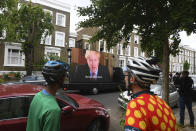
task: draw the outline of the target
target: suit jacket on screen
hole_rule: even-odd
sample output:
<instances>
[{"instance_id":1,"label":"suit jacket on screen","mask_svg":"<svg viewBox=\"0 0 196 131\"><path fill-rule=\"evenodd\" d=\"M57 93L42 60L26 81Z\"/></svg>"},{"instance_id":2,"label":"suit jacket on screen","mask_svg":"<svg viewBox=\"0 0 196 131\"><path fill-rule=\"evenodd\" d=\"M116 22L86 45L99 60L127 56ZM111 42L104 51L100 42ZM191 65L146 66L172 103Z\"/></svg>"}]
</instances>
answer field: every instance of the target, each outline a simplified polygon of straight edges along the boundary
<instances>
[{"instance_id":1,"label":"suit jacket on screen","mask_svg":"<svg viewBox=\"0 0 196 131\"><path fill-rule=\"evenodd\" d=\"M111 79L109 74L108 67L106 66L102 66L104 65L99 64L97 77L96 79L92 79L91 75L90 74L90 70L88 64L83 64L85 65L80 65L76 66L76 71L75 69L74 77L73 81L76 82L111 82Z\"/></svg>"}]
</instances>

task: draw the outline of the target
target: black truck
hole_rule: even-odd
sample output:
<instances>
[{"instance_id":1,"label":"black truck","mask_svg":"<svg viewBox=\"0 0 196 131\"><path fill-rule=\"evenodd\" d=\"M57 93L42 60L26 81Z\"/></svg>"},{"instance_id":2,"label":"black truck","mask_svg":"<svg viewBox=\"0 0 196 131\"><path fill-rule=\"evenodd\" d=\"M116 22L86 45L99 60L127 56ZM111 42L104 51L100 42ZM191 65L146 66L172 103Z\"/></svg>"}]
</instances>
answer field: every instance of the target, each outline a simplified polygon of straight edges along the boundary
<instances>
[{"instance_id":1,"label":"black truck","mask_svg":"<svg viewBox=\"0 0 196 131\"><path fill-rule=\"evenodd\" d=\"M69 90L80 90L82 92L92 92L94 94L98 94L99 91L108 90L125 90L125 86L124 79L122 73L122 69L119 67L114 67L113 70L113 78L112 76L111 80L107 81L102 81L96 80L98 81L94 80L90 81L89 82L85 81L82 82L78 80L79 81L72 80L71 77L68 83L66 83L66 89Z\"/></svg>"},{"instance_id":2,"label":"black truck","mask_svg":"<svg viewBox=\"0 0 196 131\"><path fill-rule=\"evenodd\" d=\"M100 52L89 50L84 50L77 48L72 48L72 61L70 66L69 75L69 80L66 84L66 90L70 90L91 91L93 94L97 94L99 91L103 90L120 89L124 89L124 81L123 72L121 67L114 67L112 66L116 63L113 63L113 58L111 54Z\"/></svg>"}]
</instances>

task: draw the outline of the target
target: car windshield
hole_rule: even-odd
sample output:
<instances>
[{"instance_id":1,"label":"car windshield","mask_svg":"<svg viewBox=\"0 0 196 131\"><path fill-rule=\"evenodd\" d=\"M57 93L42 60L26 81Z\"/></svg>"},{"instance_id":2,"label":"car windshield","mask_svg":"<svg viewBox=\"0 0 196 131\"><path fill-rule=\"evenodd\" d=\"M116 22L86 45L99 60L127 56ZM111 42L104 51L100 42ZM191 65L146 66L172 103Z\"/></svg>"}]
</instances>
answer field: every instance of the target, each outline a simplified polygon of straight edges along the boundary
<instances>
[{"instance_id":1,"label":"car windshield","mask_svg":"<svg viewBox=\"0 0 196 131\"><path fill-rule=\"evenodd\" d=\"M150 92L151 91L158 95L159 96L161 96L161 85L157 84L151 84L150 88Z\"/></svg>"},{"instance_id":2,"label":"car windshield","mask_svg":"<svg viewBox=\"0 0 196 131\"><path fill-rule=\"evenodd\" d=\"M57 92L56 95L56 97L63 100L70 105L76 108L80 107L79 106L77 102L73 99L65 94L65 92Z\"/></svg>"}]
</instances>

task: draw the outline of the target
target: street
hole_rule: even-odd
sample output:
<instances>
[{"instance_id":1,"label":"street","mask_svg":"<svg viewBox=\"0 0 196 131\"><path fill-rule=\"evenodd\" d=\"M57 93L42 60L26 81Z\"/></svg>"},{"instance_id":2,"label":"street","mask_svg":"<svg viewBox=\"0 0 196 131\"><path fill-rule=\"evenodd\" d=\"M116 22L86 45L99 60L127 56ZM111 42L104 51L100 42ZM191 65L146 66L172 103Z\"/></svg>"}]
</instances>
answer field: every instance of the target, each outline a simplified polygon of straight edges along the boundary
<instances>
[{"instance_id":1,"label":"street","mask_svg":"<svg viewBox=\"0 0 196 131\"><path fill-rule=\"evenodd\" d=\"M121 131L120 121L123 110L123 109L120 108L117 102L117 99L120 92L118 91L115 91L111 92L103 92L97 95L87 95L87 97L89 97L95 100L96 100L101 103L109 110L110 118L110 127L109 131Z\"/></svg>"},{"instance_id":2,"label":"street","mask_svg":"<svg viewBox=\"0 0 196 131\"><path fill-rule=\"evenodd\" d=\"M97 95L86 95L86 96L96 100L101 103L109 110L110 118L110 127L109 131L122 131L122 129L120 125L121 116L123 112L123 109L120 108L117 102L117 98L120 92L118 91L115 91L111 92L103 92ZM177 120L178 122L179 118L179 108L177 107L173 108L172 109ZM185 115L185 125L188 125L189 123L189 118L188 113L186 108ZM193 111L196 118L196 101L194 101L193 104ZM195 131L196 129L192 130L190 128L187 127L183 129L180 129L180 131L187 131L191 130L191 131Z\"/></svg>"}]
</instances>

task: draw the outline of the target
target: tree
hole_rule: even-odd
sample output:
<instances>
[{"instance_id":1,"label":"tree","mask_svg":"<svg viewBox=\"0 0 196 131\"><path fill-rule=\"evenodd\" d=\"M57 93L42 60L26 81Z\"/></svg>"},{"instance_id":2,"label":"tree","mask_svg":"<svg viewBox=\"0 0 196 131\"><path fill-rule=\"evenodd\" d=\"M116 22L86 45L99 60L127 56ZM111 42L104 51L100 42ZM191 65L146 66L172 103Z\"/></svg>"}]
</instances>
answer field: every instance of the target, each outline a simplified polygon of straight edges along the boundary
<instances>
[{"instance_id":1,"label":"tree","mask_svg":"<svg viewBox=\"0 0 196 131\"><path fill-rule=\"evenodd\" d=\"M96 35L91 38L91 42L94 42L100 39L106 40L108 48L114 46L123 39L125 39L124 48L128 43L128 41L132 32L136 27L138 33L141 37L141 46L143 51L149 51L155 50L155 54L162 54L163 87L163 99L167 102L169 102L169 54L175 55L178 51L178 46L180 42L179 33L180 31L184 30L188 33L195 32L195 27L196 16L194 15L196 12L195 8L196 2L191 0L160 0L158 1L146 0L91 0L92 2L91 6L81 8L81 6L78 10L80 16L87 16L88 18L78 24L82 27L99 27L99 30Z\"/></svg>"},{"instance_id":2,"label":"tree","mask_svg":"<svg viewBox=\"0 0 196 131\"><path fill-rule=\"evenodd\" d=\"M36 44L39 44L42 38L45 39L46 37L47 36L51 34L54 28L52 22L52 18L49 13L45 13L42 8L41 6L33 4L34 3L28 2L27 3L23 3L21 4L21 8L16 11L12 14L11 22L15 25L12 29L12 31L8 31L6 35L12 37L10 40L16 42L22 43L22 49L25 55L25 66L27 74L27 75L31 75L32 74L33 64L33 60L34 46L35 48Z\"/></svg>"},{"instance_id":3,"label":"tree","mask_svg":"<svg viewBox=\"0 0 196 131\"><path fill-rule=\"evenodd\" d=\"M188 71L190 67L190 64L186 61L188 60L186 60L183 65L183 69L184 71Z\"/></svg>"},{"instance_id":4,"label":"tree","mask_svg":"<svg viewBox=\"0 0 196 131\"><path fill-rule=\"evenodd\" d=\"M17 7L18 0L1 0L0 3L0 37L4 39L5 41L5 38L3 38L5 34L6 30L8 30L8 28L11 28L12 23L10 21L11 17L10 17L11 15L9 14L12 14L15 10ZM1 40L2 42L2 39Z\"/></svg>"}]
</instances>

